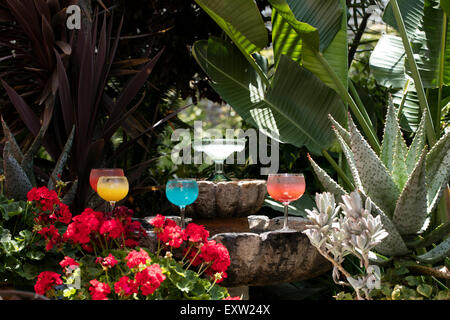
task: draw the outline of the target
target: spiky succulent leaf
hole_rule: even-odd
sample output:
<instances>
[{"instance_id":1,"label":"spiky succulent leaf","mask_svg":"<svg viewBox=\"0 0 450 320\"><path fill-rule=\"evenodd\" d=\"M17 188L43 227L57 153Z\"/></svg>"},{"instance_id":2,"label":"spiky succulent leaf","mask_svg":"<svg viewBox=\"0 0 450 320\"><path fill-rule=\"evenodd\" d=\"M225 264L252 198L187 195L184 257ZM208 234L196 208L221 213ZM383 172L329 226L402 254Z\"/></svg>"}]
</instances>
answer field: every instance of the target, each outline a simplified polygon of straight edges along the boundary
<instances>
[{"instance_id":1,"label":"spiky succulent leaf","mask_svg":"<svg viewBox=\"0 0 450 320\"><path fill-rule=\"evenodd\" d=\"M329 176L324 170L320 168L314 160L308 155L308 158L311 165L318 179L323 186L325 190L334 194L337 198L338 199L347 193L344 189Z\"/></svg>"},{"instance_id":2,"label":"spiky succulent leaf","mask_svg":"<svg viewBox=\"0 0 450 320\"><path fill-rule=\"evenodd\" d=\"M397 114L393 101L390 98L385 124L384 133L380 157L381 160L384 164L391 175L399 190L402 190L405 183L408 177L405 160L408 150L399 125Z\"/></svg>"},{"instance_id":3,"label":"spiky succulent leaf","mask_svg":"<svg viewBox=\"0 0 450 320\"><path fill-rule=\"evenodd\" d=\"M402 136L401 132L398 133L395 142L394 149L392 165L393 167L391 173L392 178L399 190L402 190L408 178L407 166L405 160L408 150L406 146L405 142Z\"/></svg>"},{"instance_id":4,"label":"spiky succulent leaf","mask_svg":"<svg viewBox=\"0 0 450 320\"><path fill-rule=\"evenodd\" d=\"M426 110L424 110L420 123L412 142L409 148L406 158L406 163L408 175L410 174L415 167L420 157L422 151L425 146L426 142L426 134L425 129L426 121Z\"/></svg>"},{"instance_id":5,"label":"spiky succulent leaf","mask_svg":"<svg viewBox=\"0 0 450 320\"><path fill-rule=\"evenodd\" d=\"M448 221L444 224L442 224L432 231L425 237L424 238L407 244L410 246L416 248L428 247L434 243L438 243L450 234L450 221Z\"/></svg>"},{"instance_id":6,"label":"spiky succulent leaf","mask_svg":"<svg viewBox=\"0 0 450 320\"><path fill-rule=\"evenodd\" d=\"M1 117L1 121L4 135L9 143L9 151L12 156L20 163L22 161L24 156L20 148L17 143L17 142L9 128L6 123L3 119L3 117Z\"/></svg>"},{"instance_id":7,"label":"spiky succulent leaf","mask_svg":"<svg viewBox=\"0 0 450 320\"><path fill-rule=\"evenodd\" d=\"M425 172L426 168L425 162L427 150L428 149L424 148L421 155L420 159L405 185L397 202L393 218L393 221L400 234L404 235L411 234L415 234L424 229L424 225L427 219L426 174Z\"/></svg>"},{"instance_id":8,"label":"spiky succulent leaf","mask_svg":"<svg viewBox=\"0 0 450 320\"><path fill-rule=\"evenodd\" d=\"M16 159L11 154L9 150L9 142L6 142L4 149L4 159L3 166L4 164L5 185L5 189L7 197L17 200L26 200L28 191L32 189L32 185L27 175L22 168Z\"/></svg>"},{"instance_id":9,"label":"spiky succulent leaf","mask_svg":"<svg viewBox=\"0 0 450 320\"><path fill-rule=\"evenodd\" d=\"M388 236L382 240L383 241L374 248L380 253L387 256L396 256L403 255L408 253L408 249L404 241L393 222L374 202L370 199L372 211L371 212L374 217L379 216L384 229L388 234ZM366 202L367 200L367 195L361 191L360 193L363 201Z\"/></svg>"},{"instance_id":10,"label":"spiky succulent leaf","mask_svg":"<svg viewBox=\"0 0 450 320\"><path fill-rule=\"evenodd\" d=\"M428 154L426 160L426 181L427 185L428 213L431 213L437 205L450 178L450 131L448 131L433 147Z\"/></svg>"},{"instance_id":11,"label":"spiky succulent leaf","mask_svg":"<svg viewBox=\"0 0 450 320\"><path fill-rule=\"evenodd\" d=\"M344 128L330 115L328 116L331 122L334 127L339 133L347 145L350 145L350 133Z\"/></svg>"},{"instance_id":12,"label":"spiky succulent leaf","mask_svg":"<svg viewBox=\"0 0 450 320\"><path fill-rule=\"evenodd\" d=\"M364 189L361 182L358 171L356 167L356 166L353 154L350 148L346 142L345 141L343 136L341 136L340 131L334 126L333 125L333 130L337 138L343 152L345 156L352 175L355 186L358 190L363 191Z\"/></svg>"},{"instance_id":13,"label":"spiky succulent leaf","mask_svg":"<svg viewBox=\"0 0 450 320\"><path fill-rule=\"evenodd\" d=\"M71 133L57 162L54 169L48 182L48 188L52 191L55 187L55 183L54 183L62 173L63 170L69 155L73 143L75 131L75 127L73 127Z\"/></svg>"},{"instance_id":14,"label":"spiky succulent leaf","mask_svg":"<svg viewBox=\"0 0 450 320\"><path fill-rule=\"evenodd\" d=\"M438 262L442 260L450 255L450 237L446 239L437 246L431 250L424 254L416 257L418 261L425 263L428 263L433 264Z\"/></svg>"},{"instance_id":15,"label":"spiky succulent leaf","mask_svg":"<svg viewBox=\"0 0 450 320\"><path fill-rule=\"evenodd\" d=\"M394 105L391 98L388 108L386 116L383 139L381 149L380 158L384 165L385 165L389 172L392 172L393 168L394 149L398 139L398 135L401 134L398 122L397 116ZM406 150L406 143L405 148Z\"/></svg>"},{"instance_id":16,"label":"spiky succulent leaf","mask_svg":"<svg viewBox=\"0 0 450 320\"><path fill-rule=\"evenodd\" d=\"M348 116L349 125L349 130L351 137L351 144L350 146L353 152L356 166L365 192L372 200L384 213L390 217L393 215L395 208L395 204L399 196L399 191L397 187L385 166L358 130L350 115Z\"/></svg>"},{"instance_id":17,"label":"spiky succulent leaf","mask_svg":"<svg viewBox=\"0 0 450 320\"><path fill-rule=\"evenodd\" d=\"M34 164L34 157L41 145L43 137L47 129L47 126L42 126L34 140L32 144L25 154L21 163L21 165L25 172L29 178L33 186L36 186L36 181L33 168Z\"/></svg>"},{"instance_id":18,"label":"spiky succulent leaf","mask_svg":"<svg viewBox=\"0 0 450 320\"><path fill-rule=\"evenodd\" d=\"M78 187L78 180L76 180L72 185L68 192L67 192L62 200L62 203L67 204L65 205L70 206L75 198Z\"/></svg>"}]
</instances>

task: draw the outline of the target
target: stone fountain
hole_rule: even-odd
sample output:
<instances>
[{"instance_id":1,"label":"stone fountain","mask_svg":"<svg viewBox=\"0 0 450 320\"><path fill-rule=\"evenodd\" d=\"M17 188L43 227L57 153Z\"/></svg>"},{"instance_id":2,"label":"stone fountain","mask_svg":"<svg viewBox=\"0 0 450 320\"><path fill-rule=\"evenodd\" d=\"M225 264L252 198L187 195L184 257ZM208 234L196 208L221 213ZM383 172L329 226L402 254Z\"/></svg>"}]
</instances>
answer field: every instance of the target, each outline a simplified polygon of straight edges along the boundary
<instances>
[{"instance_id":1,"label":"stone fountain","mask_svg":"<svg viewBox=\"0 0 450 320\"><path fill-rule=\"evenodd\" d=\"M311 245L307 236L302 233L308 220L296 216L289 218L288 226L296 231L282 231L283 217L279 217L272 219L262 215L257 215L264 203L267 191L265 180L232 180L228 181L198 181L199 189L199 196L194 203L186 208L186 224L191 221L205 226L210 231L210 238L225 245L230 253L231 264L227 271L228 276L221 284L229 289L231 295L243 295L244 299L248 298L248 286L265 286L311 279L331 269L330 263ZM157 245L156 236L150 228L148 235L141 245L155 250ZM179 216L170 216L174 221L179 221ZM150 221L152 217L142 219L146 222ZM178 211L174 208L174 213Z\"/></svg>"},{"instance_id":2,"label":"stone fountain","mask_svg":"<svg viewBox=\"0 0 450 320\"><path fill-rule=\"evenodd\" d=\"M203 225L210 231L211 238L225 245L230 253L231 264L227 272L228 276L221 285L227 287L232 295L242 295L248 299L248 286L266 286L310 279L320 275L331 269L331 264L319 254L317 250L311 245L307 236L302 233L308 220L300 217L289 217L288 226L298 232L282 232L283 217L278 217L271 219L263 215L256 215L263 205L266 192L265 181L257 180L246 180L244 181L220 182L215 183L199 181L199 198L186 212L186 223L193 222ZM149 226L148 237L140 244L156 251L157 241L155 235ZM179 216L170 216L174 221L179 221ZM143 221L148 222L154 217L145 217ZM242 206L238 205L241 198L243 202ZM243 195L249 195L248 199Z\"/></svg>"}]
</instances>

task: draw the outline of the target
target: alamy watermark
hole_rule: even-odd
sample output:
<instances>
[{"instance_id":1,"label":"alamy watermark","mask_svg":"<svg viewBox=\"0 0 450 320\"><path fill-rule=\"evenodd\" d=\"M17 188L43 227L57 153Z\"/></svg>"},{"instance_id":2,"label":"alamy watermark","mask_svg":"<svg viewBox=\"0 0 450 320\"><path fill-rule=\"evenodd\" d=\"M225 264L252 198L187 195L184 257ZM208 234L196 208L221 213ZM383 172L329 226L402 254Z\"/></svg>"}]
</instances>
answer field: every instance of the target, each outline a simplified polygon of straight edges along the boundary
<instances>
[{"instance_id":1,"label":"alamy watermark","mask_svg":"<svg viewBox=\"0 0 450 320\"><path fill-rule=\"evenodd\" d=\"M178 142L172 150L171 157L172 162L177 165L186 164L194 164L199 165L205 163L212 164L212 161L205 153L194 150L193 145L201 142L202 138L219 139L236 139L245 138L247 142L246 147L240 152L234 153L227 158L225 163L242 165L249 164L260 164L267 167L261 168L260 175L267 175L271 173L277 173L279 168L279 143L276 139L272 138L270 142L270 149L269 146L268 137L260 131L251 128L245 131L241 129L226 129L225 132L217 129L211 129L203 130L203 121L194 121L194 131L187 129L176 129L171 136L171 141Z\"/></svg>"},{"instance_id":2,"label":"alamy watermark","mask_svg":"<svg viewBox=\"0 0 450 320\"><path fill-rule=\"evenodd\" d=\"M81 10L80 6L76 5L69 5L66 10L66 14L68 15L66 23L67 28L70 30L80 30L81 28Z\"/></svg>"}]
</instances>

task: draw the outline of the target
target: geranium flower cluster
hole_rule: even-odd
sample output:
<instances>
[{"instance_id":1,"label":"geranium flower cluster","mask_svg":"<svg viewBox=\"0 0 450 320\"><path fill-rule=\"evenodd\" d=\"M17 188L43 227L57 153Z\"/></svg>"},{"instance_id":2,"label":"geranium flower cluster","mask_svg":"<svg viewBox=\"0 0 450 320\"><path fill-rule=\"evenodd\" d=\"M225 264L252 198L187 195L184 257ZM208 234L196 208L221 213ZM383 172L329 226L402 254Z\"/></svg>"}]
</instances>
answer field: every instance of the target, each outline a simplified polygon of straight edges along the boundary
<instances>
[{"instance_id":1,"label":"geranium flower cluster","mask_svg":"<svg viewBox=\"0 0 450 320\"><path fill-rule=\"evenodd\" d=\"M61 202L56 191L50 190L46 187L32 188L27 194L27 198L29 202L33 203L35 210L34 209L35 219L35 230L45 239L47 251L51 250L55 245L60 245L63 241L55 224L60 223L68 225L72 219L72 215L67 205Z\"/></svg>"},{"instance_id":2,"label":"geranium flower cluster","mask_svg":"<svg viewBox=\"0 0 450 320\"><path fill-rule=\"evenodd\" d=\"M103 300L118 299L160 299L164 297L184 297L209 296L214 299L221 299L227 296L225 288L210 289L217 283L221 282L227 276L226 271L230 264L230 257L227 248L213 240L208 240L210 234L203 226L191 223L184 230L172 220L159 215L152 220L158 239L158 250L155 255L142 248L137 249L139 238L146 233L140 223L132 219L133 211L121 206L110 213L101 212L88 208L79 215L73 217L67 209L71 219L67 220L61 210L65 210L56 193L44 188L36 188L29 192L29 198L35 205L37 226L35 231L43 235L47 243L47 250L51 249L54 245L58 245L58 251L66 256L60 261L61 273L45 271L38 275L34 288L37 293L51 298L76 300L81 299ZM187 286L182 289L176 284L182 278L191 282L190 286L196 290L186 291ZM67 251L69 244L81 251L82 255L74 256L73 250ZM209 279L202 278L202 274L207 275ZM173 258L183 255L181 260ZM166 255L160 255L164 249ZM197 270L189 270L190 266Z\"/></svg>"},{"instance_id":3,"label":"geranium flower cluster","mask_svg":"<svg viewBox=\"0 0 450 320\"><path fill-rule=\"evenodd\" d=\"M133 211L123 207L117 207L112 214L96 211L90 208L85 209L81 214L73 218L73 222L69 224L66 231L63 236L64 241L70 242L76 245L80 245L86 251L90 253L94 252L96 247L104 249L115 247L126 247L133 248L138 245L139 236L145 232L141 225L138 221L132 221Z\"/></svg>"},{"instance_id":4,"label":"geranium flower cluster","mask_svg":"<svg viewBox=\"0 0 450 320\"><path fill-rule=\"evenodd\" d=\"M214 240L208 240L209 232L201 225L191 223L183 230L172 220L159 214L149 222L153 226L159 240L168 248L180 248L183 243L186 242L183 252L184 257L182 263L187 257L187 262L188 268L192 265L211 277L217 284L227 277L226 271L230 265L230 257L227 248Z\"/></svg>"},{"instance_id":5,"label":"geranium flower cluster","mask_svg":"<svg viewBox=\"0 0 450 320\"><path fill-rule=\"evenodd\" d=\"M125 299L129 298L135 294L145 296L152 295L161 285L166 278L159 264L153 263L149 255L142 247L139 251L131 250L124 259L119 259L110 253L107 257L97 257L95 262L102 266L106 275L101 281L98 279L93 279L87 282L85 286L92 300L107 300L114 297L114 293L119 298ZM44 271L38 276L35 288L36 293L52 297L56 297L55 287L63 284L62 275L54 272ZM75 267L85 267L73 258L66 256L60 263L66 278L72 273ZM124 275L120 263L124 269L126 264L128 268ZM71 267L70 271L67 267Z\"/></svg>"},{"instance_id":6,"label":"geranium flower cluster","mask_svg":"<svg viewBox=\"0 0 450 320\"><path fill-rule=\"evenodd\" d=\"M124 247L133 248L137 246L140 235L145 232L140 223L132 220L133 211L125 207L118 207L111 213L99 212L87 207L80 215L73 217L67 205L61 202L56 191L50 190L46 187L32 188L28 193L28 201L34 204L35 224L35 231L43 237L46 243L46 250L49 251L56 245L60 251L65 243L69 243L81 248L85 251L89 253L95 252L96 248L101 249L119 247ZM66 231L61 233L59 224L67 225Z\"/></svg>"}]
</instances>

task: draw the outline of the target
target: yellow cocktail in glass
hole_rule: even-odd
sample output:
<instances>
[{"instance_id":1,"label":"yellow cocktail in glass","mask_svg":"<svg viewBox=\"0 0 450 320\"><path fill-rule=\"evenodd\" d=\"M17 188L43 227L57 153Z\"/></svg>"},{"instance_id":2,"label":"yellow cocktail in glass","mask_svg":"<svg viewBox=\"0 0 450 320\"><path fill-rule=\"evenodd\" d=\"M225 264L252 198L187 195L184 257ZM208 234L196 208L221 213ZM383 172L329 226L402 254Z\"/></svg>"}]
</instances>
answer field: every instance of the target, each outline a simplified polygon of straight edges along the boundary
<instances>
[{"instance_id":1,"label":"yellow cocktail in glass","mask_svg":"<svg viewBox=\"0 0 450 320\"><path fill-rule=\"evenodd\" d=\"M127 178L123 176L103 176L99 178L97 185L97 192L100 197L111 204L112 210L114 209L115 203L125 198L129 191L129 186Z\"/></svg>"}]
</instances>

